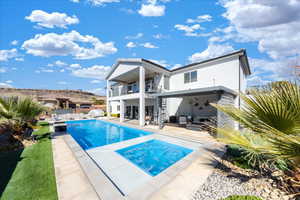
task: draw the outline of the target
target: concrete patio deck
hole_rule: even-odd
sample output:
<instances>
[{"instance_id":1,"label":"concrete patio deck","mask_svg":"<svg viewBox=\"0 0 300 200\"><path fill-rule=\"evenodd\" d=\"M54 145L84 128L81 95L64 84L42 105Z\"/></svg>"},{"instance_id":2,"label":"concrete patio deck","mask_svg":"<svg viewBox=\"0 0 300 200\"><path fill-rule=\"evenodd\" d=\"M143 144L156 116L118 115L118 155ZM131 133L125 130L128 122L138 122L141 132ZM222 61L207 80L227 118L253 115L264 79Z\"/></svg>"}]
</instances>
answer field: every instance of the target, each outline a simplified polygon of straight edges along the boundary
<instances>
[{"instance_id":1,"label":"concrete patio deck","mask_svg":"<svg viewBox=\"0 0 300 200\"><path fill-rule=\"evenodd\" d=\"M188 158L190 162L185 162L185 165L176 165L169 167L177 170L167 170L167 174L162 173L156 177L138 176L135 178L124 176L124 171L116 170L112 173L107 173L107 168L115 168L109 165L109 160L120 159L120 157L112 157L108 155L110 159L103 159L106 157L99 156L99 151L109 153L102 150L114 149L140 142L150 136L146 136L116 144L109 145L92 149L85 152L81 148L69 134L53 139L54 151L54 160L56 167L57 182L59 199L73 199L74 195L78 194L77 199L86 199L88 194L92 197L87 199L115 200L119 199L142 200L150 199L157 200L177 199L188 200L194 193L205 181L208 176L213 172L215 164L214 156L223 156L223 145L216 142L210 135L205 132L193 131L177 127L166 127L162 130L153 129L148 127L142 128L132 124L115 122L115 120L104 119L112 122L131 127L145 130L155 132L155 137L165 138L175 141L181 141L187 144L197 143L199 146L196 154ZM65 174L71 173L68 167L63 166L69 160L75 167L74 174L78 173L76 183L72 181L60 181L68 178ZM128 182L136 182L126 187L126 178ZM127 171L133 172L135 168L131 166ZM121 184L125 192L116 187ZM75 191L78 186L86 189ZM69 152L61 154L64 156L58 156L61 152ZM131 164L126 163L127 167ZM88 169L85 165L89 165ZM74 160L77 160L75 165ZM79 163L81 167L78 167ZM68 191L73 189L74 191Z\"/></svg>"}]
</instances>

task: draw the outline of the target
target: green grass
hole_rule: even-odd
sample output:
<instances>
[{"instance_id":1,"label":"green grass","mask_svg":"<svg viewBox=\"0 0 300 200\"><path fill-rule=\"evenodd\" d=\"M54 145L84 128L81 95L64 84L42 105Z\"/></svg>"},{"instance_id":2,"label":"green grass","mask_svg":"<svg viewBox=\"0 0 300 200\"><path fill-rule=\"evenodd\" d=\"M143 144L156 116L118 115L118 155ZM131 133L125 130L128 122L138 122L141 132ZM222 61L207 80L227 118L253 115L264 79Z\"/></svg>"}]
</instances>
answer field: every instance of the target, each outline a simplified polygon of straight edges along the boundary
<instances>
[{"instance_id":1,"label":"green grass","mask_svg":"<svg viewBox=\"0 0 300 200\"><path fill-rule=\"evenodd\" d=\"M49 138L49 126L43 126L33 134L39 135L39 139L37 143L22 150L12 152L0 153L0 194L2 193L0 200L54 200L58 199L57 196L56 185L54 171L53 159L51 141Z\"/></svg>"}]
</instances>

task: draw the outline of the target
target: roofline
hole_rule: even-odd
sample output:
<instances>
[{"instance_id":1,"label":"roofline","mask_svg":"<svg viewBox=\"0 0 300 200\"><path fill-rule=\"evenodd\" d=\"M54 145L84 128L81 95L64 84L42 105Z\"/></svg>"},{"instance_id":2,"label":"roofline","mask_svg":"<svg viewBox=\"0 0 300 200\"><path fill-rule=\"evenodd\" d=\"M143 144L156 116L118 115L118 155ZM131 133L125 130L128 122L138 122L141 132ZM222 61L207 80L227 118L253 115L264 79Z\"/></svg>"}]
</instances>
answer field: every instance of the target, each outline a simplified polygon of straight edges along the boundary
<instances>
[{"instance_id":1,"label":"roofline","mask_svg":"<svg viewBox=\"0 0 300 200\"><path fill-rule=\"evenodd\" d=\"M170 91L161 93L153 94L153 96L158 97L163 97L168 98L184 96L190 96L201 93L210 93L219 92L217 91L225 92L232 95L236 96L239 94L236 92L235 91L223 86L212 86L214 87L209 87L193 89L184 90L174 91Z\"/></svg>"},{"instance_id":2,"label":"roofline","mask_svg":"<svg viewBox=\"0 0 300 200\"><path fill-rule=\"evenodd\" d=\"M245 49L240 49L240 50L227 54L217 57L206 60L199 62L189 64L172 70L170 71L173 72L184 69L191 67L196 65L203 64L213 61L228 57L235 55L241 54L246 57L247 70L248 70L250 76L251 73L248 60L247 56L246 51Z\"/></svg>"},{"instance_id":3,"label":"roofline","mask_svg":"<svg viewBox=\"0 0 300 200\"><path fill-rule=\"evenodd\" d=\"M193 66L207 63L224 58L236 55L244 56L246 64L246 68L245 70L248 74L246 75L250 75L251 73L251 72L248 59L247 54L245 49L240 49L240 50L227 54L217 57L206 60L199 62L189 64L172 70L167 69L167 68L160 65L156 63L146 59L142 58L124 58L118 59L116 63L115 63L110 71L106 76L105 79L108 79L109 77L114 71L119 64L123 62L133 62L140 63L145 62L151 64L169 72L175 72L184 69L186 69Z\"/></svg>"}]
</instances>

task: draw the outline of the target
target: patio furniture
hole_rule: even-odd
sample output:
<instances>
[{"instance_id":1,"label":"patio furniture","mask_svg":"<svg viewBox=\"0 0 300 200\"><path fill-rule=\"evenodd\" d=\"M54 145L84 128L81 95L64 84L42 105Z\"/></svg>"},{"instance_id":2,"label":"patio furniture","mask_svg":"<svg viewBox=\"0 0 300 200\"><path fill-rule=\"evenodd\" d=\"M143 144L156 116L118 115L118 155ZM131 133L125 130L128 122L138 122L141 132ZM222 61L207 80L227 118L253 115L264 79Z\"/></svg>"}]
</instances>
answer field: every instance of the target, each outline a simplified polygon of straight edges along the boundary
<instances>
[{"instance_id":1,"label":"patio furniture","mask_svg":"<svg viewBox=\"0 0 300 200\"><path fill-rule=\"evenodd\" d=\"M188 125L187 124L187 116L179 116L179 125L184 126Z\"/></svg>"}]
</instances>

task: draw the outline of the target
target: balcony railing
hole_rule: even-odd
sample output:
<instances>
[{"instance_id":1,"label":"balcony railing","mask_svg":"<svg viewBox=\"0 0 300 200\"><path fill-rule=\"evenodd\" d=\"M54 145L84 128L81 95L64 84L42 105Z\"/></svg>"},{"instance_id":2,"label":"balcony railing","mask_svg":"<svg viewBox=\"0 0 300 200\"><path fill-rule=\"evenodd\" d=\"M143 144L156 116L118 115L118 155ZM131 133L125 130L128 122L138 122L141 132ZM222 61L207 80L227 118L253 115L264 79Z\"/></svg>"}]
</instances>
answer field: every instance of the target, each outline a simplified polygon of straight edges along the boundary
<instances>
[{"instance_id":1,"label":"balcony railing","mask_svg":"<svg viewBox=\"0 0 300 200\"><path fill-rule=\"evenodd\" d=\"M111 88L110 97L114 97L118 96L131 94L135 93L139 93L139 87L136 82L135 84L132 84L124 86L120 88L120 86L114 87ZM145 92L148 93L155 93L160 91L158 87L158 85L154 84L153 81L146 81L145 88Z\"/></svg>"}]
</instances>

